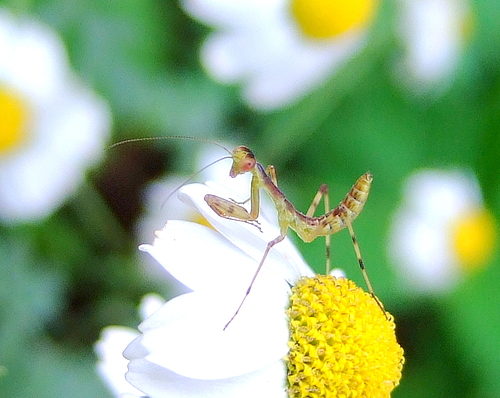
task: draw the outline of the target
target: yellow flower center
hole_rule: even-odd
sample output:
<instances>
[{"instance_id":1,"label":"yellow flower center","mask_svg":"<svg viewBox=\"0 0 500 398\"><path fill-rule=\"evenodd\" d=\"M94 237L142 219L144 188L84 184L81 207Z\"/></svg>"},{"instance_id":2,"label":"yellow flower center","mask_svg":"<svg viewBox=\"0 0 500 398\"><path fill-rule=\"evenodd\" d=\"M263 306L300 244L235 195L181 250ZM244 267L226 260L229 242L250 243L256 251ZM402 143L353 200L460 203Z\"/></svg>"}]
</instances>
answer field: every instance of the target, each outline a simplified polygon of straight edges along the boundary
<instances>
[{"instance_id":1,"label":"yellow flower center","mask_svg":"<svg viewBox=\"0 0 500 398\"><path fill-rule=\"evenodd\" d=\"M287 359L288 370L289 396L294 398L305 397L363 397L376 398L389 397L391 392L399 383L404 360L403 350L396 341L394 319L389 313L384 314L374 298L347 279L318 275L313 278L303 278L292 288L291 305L287 312L290 322L291 337L289 342L290 350Z\"/></svg>"},{"instance_id":2,"label":"yellow flower center","mask_svg":"<svg viewBox=\"0 0 500 398\"><path fill-rule=\"evenodd\" d=\"M26 138L26 125L28 113L26 105L21 98L12 91L0 86L0 155L14 150L20 146Z\"/></svg>"},{"instance_id":3,"label":"yellow flower center","mask_svg":"<svg viewBox=\"0 0 500 398\"><path fill-rule=\"evenodd\" d=\"M332 38L352 29L358 29L367 25L373 19L378 1L376 0L291 0L291 11L294 18L305 35L317 39L327 39Z\"/></svg>"},{"instance_id":4,"label":"yellow flower center","mask_svg":"<svg viewBox=\"0 0 500 398\"><path fill-rule=\"evenodd\" d=\"M479 209L464 216L453 225L453 240L455 251L462 266L467 270L473 270L486 263L493 253L497 239L497 232L494 217L485 209Z\"/></svg>"}]
</instances>

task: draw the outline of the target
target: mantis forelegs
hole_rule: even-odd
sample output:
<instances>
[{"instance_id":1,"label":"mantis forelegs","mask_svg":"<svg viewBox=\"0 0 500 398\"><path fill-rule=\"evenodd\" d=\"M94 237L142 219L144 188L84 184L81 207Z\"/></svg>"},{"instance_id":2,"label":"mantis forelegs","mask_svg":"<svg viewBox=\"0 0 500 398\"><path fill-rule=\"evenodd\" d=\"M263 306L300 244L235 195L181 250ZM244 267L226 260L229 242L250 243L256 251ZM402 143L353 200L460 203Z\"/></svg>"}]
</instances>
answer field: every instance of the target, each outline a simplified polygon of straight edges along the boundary
<instances>
[{"instance_id":1,"label":"mantis forelegs","mask_svg":"<svg viewBox=\"0 0 500 398\"><path fill-rule=\"evenodd\" d=\"M244 222L248 224L252 225L261 230L258 222L244 207L239 205L234 201L221 198L215 195L207 194L204 198L206 202L215 213L220 217L236 221Z\"/></svg>"},{"instance_id":2,"label":"mantis forelegs","mask_svg":"<svg viewBox=\"0 0 500 398\"><path fill-rule=\"evenodd\" d=\"M250 212L245 208L234 201L218 197L218 196L209 194L205 195L204 199L206 202L215 213L221 217L232 220L244 222L254 226L261 230L257 218L259 214L260 206L260 201L258 180L253 176L251 184L251 197L250 195L251 208Z\"/></svg>"}]
</instances>

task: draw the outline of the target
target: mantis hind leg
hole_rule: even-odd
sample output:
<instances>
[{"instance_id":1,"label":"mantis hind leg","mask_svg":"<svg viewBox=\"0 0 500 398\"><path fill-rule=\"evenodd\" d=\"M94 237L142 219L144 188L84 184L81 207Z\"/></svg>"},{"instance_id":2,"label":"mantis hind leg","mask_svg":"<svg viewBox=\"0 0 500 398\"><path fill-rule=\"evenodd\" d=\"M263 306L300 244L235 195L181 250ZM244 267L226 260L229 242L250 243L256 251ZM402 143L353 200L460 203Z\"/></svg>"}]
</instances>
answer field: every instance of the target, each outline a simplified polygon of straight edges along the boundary
<instances>
[{"instance_id":1,"label":"mantis hind leg","mask_svg":"<svg viewBox=\"0 0 500 398\"><path fill-rule=\"evenodd\" d=\"M256 271L242 300L235 312L231 318L226 324L223 329L224 331L238 314L248 296L257 277L271 249L277 244L283 240L286 236L286 232L287 228L285 228L280 235L268 243L265 251L256 270Z\"/></svg>"},{"instance_id":2,"label":"mantis hind leg","mask_svg":"<svg viewBox=\"0 0 500 398\"><path fill-rule=\"evenodd\" d=\"M328 188L326 184L322 184L319 189L314 198L306 214L309 217L313 217L316 210L322 198L324 200L325 210L325 215L330 210L329 203ZM326 263L326 274L329 274L331 269L331 243L330 234L326 235L325 236Z\"/></svg>"},{"instance_id":3,"label":"mantis hind leg","mask_svg":"<svg viewBox=\"0 0 500 398\"><path fill-rule=\"evenodd\" d=\"M354 248L359 265L361 271L369 292L385 315L386 312L382 304L375 294L371 283L366 270L364 263L362 259L361 252L352 225L349 220L346 220L345 223L349 231Z\"/></svg>"}]
</instances>

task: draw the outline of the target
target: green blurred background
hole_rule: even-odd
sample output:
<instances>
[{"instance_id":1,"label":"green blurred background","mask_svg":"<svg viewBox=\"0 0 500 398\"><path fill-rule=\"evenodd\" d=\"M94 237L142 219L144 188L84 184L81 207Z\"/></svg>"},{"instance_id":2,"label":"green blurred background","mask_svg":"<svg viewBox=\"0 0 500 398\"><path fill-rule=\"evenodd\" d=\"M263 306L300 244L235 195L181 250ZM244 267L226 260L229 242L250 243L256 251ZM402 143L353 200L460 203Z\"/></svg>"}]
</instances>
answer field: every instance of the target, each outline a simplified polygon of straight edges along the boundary
<instances>
[{"instance_id":1,"label":"green blurred background","mask_svg":"<svg viewBox=\"0 0 500 398\"><path fill-rule=\"evenodd\" d=\"M476 0L471 4L475 13L475 31L465 50L455 80L439 95L416 97L397 84L393 76L393 60L402 49L395 28L395 3L385 1L367 48L317 90L287 109L264 113L253 111L242 102L239 88L216 84L202 71L197 52L210 29L187 16L176 1L144 0L103 0L99 2L68 0L0 1L16 13L33 15L57 31L65 41L73 69L111 104L114 122L112 143L129 138L184 135L244 144L252 148L261 164L275 164L282 189L298 208L305 211L321 183L328 183L332 204L338 203L359 175L370 169L375 178L369 202L355 226L368 271L376 292L396 318L398 337L407 354L402 383L393 393L393 397L500 397L500 302L499 298L500 265L498 254L484 270L472 275L447 295L413 295L399 282L387 257L387 239L391 218L400 200L403 180L417 168L458 166L475 171L489 209L500 218L500 1ZM147 183L169 172L193 172L192 152L207 144L163 141L124 145L105 152L105 160L93 169L74 197L44 221L29 225L0 226L0 397L105 397L109 394L96 374L93 346L104 326L115 324L136 327L139 321L135 311L142 295L152 291L166 293L163 285L140 269L134 227L144 207L140 195ZM335 264L344 268L350 278L364 286L347 232L332 237ZM324 242L319 240L310 244L297 243L307 260L318 272L323 272Z\"/></svg>"}]
</instances>

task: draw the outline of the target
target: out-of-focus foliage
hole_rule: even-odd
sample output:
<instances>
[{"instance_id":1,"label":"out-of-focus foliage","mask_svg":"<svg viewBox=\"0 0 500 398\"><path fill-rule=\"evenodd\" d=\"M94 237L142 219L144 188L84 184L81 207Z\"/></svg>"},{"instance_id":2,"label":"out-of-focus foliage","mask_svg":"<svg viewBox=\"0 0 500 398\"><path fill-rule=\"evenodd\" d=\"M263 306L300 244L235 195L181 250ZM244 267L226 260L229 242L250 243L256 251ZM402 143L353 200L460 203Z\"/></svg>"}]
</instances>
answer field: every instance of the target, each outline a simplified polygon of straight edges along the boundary
<instances>
[{"instance_id":1,"label":"out-of-focus foliage","mask_svg":"<svg viewBox=\"0 0 500 398\"><path fill-rule=\"evenodd\" d=\"M408 292L398 278L387 254L392 217L402 197L402 186L407 176L421 168L462 168L473 172L479 180L486 207L500 219L500 1L476 0L471 5L474 15L473 28L453 79L441 91L417 94L398 82L394 64L404 49L396 28L398 13L397 1L384 2L366 48L319 88L291 106L265 113L253 111L242 102L238 88L215 83L205 74L198 61L198 49L210 29L185 15L177 1L144 0L104 1L48 0L0 1L15 14L38 18L62 36L74 71L109 103L113 116L113 142L131 138L184 135L249 145L261 163L276 165L280 186L298 209L306 210L321 183L329 184L331 204L339 203L358 176L370 169L375 178L369 200L354 227L373 286L387 308L395 315L399 339L407 354L401 385L395 390L393 397L499 397L498 359L500 355L500 301L497 294L500 277L500 259L498 254L480 271L462 279L450 293L421 295ZM7 397L104 397L108 393L96 373L93 346L102 328L112 324L137 326L136 307L142 295L153 290L168 295L168 289L141 268L135 229L143 209L142 195L146 183L168 172L192 173L194 155L201 144L176 140L133 143L106 150L106 159L89 173L86 184L50 217L37 224L0 226L0 395ZM347 231L332 236L332 261L360 285L364 286ZM297 240L300 249L313 268L323 273L324 244L321 239L307 245Z\"/></svg>"}]
</instances>

